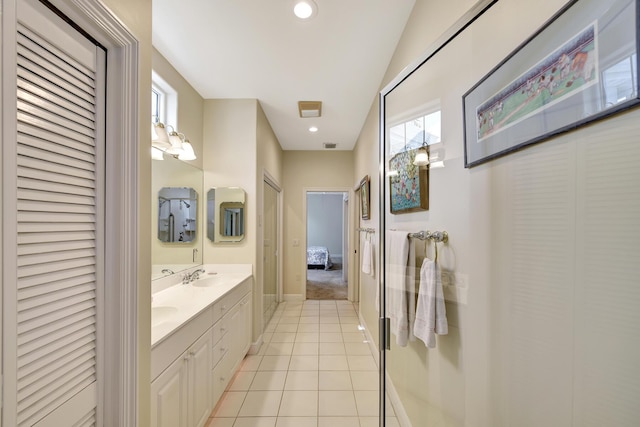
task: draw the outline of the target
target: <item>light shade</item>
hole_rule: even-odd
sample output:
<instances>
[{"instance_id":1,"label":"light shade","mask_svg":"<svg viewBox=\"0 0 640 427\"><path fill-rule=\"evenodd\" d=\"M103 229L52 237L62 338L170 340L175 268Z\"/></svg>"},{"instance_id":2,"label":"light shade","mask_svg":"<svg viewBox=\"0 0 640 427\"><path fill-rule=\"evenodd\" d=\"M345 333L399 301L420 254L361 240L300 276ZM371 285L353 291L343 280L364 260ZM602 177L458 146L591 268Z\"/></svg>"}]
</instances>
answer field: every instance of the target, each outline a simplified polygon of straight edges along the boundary
<instances>
[{"instance_id":1,"label":"light shade","mask_svg":"<svg viewBox=\"0 0 640 427\"><path fill-rule=\"evenodd\" d=\"M429 165L429 155L427 149L424 147L420 147L422 148L419 148L417 153L414 159L413 164L417 166L425 166Z\"/></svg>"},{"instance_id":2,"label":"light shade","mask_svg":"<svg viewBox=\"0 0 640 427\"><path fill-rule=\"evenodd\" d=\"M167 131L163 123L158 122L156 123L152 123L152 146L156 147L161 150L167 150L171 145Z\"/></svg>"},{"instance_id":3,"label":"light shade","mask_svg":"<svg viewBox=\"0 0 640 427\"><path fill-rule=\"evenodd\" d=\"M178 158L181 160L196 160L196 156L192 146L188 140L184 140L182 144L182 153L179 154Z\"/></svg>"},{"instance_id":4,"label":"light shade","mask_svg":"<svg viewBox=\"0 0 640 427\"><path fill-rule=\"evenodd\" d=\"M183 140L179 133L172 131L169 135L170 147L165 151L169 154L176 155L180 155L183 151L182 144Z\"/></svg>"}]
</instances>

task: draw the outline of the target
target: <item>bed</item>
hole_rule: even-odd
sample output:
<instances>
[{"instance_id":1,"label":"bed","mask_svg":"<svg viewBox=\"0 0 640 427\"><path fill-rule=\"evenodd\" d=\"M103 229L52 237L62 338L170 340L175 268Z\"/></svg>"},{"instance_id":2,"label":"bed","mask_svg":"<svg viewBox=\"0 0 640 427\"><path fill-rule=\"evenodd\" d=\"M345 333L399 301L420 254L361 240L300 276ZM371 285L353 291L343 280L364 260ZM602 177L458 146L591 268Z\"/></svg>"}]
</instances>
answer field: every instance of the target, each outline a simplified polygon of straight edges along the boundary
<instances>
[{"instance_id":1,"label":"bed","mask_svg":"<svg viewBox=\"0 0 640 427\"><path fill-rule=\"evenodd\" d=\"M332 266L329 252L327 247L317 246L312 246L307 248L307 262L308 268L324 268L324 270L329 270Z\"/></svg>"}]
</instances>

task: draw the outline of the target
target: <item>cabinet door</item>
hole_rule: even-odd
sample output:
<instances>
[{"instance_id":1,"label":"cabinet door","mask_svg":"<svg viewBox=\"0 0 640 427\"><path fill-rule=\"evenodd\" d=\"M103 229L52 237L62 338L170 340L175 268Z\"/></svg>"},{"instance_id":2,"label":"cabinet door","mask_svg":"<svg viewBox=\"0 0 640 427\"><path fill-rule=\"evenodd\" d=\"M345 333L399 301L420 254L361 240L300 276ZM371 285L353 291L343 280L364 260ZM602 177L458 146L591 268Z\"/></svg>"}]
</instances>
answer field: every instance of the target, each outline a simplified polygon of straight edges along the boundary
<instances>
[{"instance_id":1,"label":"cabinet door","mask_svg":"<svg viewBox=\"0 0 640 427\"><path fill-rule=\"evenodd\" d=\"M202 427L206 422L212 410L211 366L212 362L211 329L192 345L188 352L189 380L189 426L196 427Z\"/></svg>"},{"instance_id":2,"label":"cabinet door","mask_svg":"<svg viewBox=\"0 0 640 427\"><path fill-rule=\"evenodd\" d=\"M252 310L252 293L250 292L240 301L240 320L242 328L241 338L240 353L239 357L243 358L248 351L252 341L252 319L253 315Z\"/></svg>"},{"instance_id":3,"label":"cabinet door","mask_svg":"<svg viewBox=\"0 0 640 427\"><path fill-rule=\"evenodd\" d=\"M187 365L188 359L187 353L184 353L159 376L151 383L151 427L186 427L188 419L187 397L188 391Z\"/></svg>"}]
</instances>

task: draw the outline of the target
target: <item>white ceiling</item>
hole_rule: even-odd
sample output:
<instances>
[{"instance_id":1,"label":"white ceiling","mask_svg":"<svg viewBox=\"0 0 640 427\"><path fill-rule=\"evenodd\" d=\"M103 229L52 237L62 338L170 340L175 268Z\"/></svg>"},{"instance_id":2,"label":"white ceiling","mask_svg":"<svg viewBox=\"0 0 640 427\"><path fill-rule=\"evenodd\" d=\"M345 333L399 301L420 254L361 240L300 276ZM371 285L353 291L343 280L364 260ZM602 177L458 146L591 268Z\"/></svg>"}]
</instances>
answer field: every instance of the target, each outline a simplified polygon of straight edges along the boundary
<instances>
[{"instance_id":1,"label":"white ceiling","mask_svg":"<svg viewBox=\"0 0 640 427\"><path fill-rule=\"evenodd\" d=\"M283 150L322 150L324 142L337 143L337 150L352 150L370 109L376 97L389 62L416 0L316 0L318 15L307 21L301 21L292 14L294 0L153 0L153 45L204 98L255 98L259 100ZM299 100L323 101L321 118L299 118L297 104ZM312 124L320 129L314 134L307 130Z\"/></svg>"}]
</instances>

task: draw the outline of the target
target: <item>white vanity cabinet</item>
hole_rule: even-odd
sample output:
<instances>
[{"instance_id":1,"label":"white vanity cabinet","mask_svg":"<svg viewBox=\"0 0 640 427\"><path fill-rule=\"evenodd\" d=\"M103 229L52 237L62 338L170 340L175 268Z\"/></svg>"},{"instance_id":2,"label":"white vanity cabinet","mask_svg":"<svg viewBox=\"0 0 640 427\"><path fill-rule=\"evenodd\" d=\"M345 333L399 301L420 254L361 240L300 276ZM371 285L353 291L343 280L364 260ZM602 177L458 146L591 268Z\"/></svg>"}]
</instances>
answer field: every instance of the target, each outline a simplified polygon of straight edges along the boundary
<instances>
[{"instance_id":1,"label":"white vanity cabinet","mask_svg":"<svg viewBox=\"0 0 640 427\"><path fill-rule=\"evenodd\" d=\"M251 306L252 293L249 289L241 288L238 292L226 301L221 301L218 308L222 316L214 325L212 334L213 338L213 361L212 366L213 402L217 402L231 379L239 367L251 344L252 315Z\"/></svg>"},{"instance_id":2,"label":"white vanity cabinet","mask_svg":"<svg viewBox=\"0 0 640 427\"><path fill-rule=\"evenodd\" d=\"M180 324L171 332L157 340L152 346L151 357L151 426L156 427L201 427L205 425L211 412L246 354L251 343L252 319L251 303L252 295L252 278L250 277L234 286L229 284L229 290L221 296L213 299L209 305ZM196 292L192 289L183 288L185 292Z\"/></svg>"},{"instance_id":3,"label":"white vanity cabinet","mask_svg":"<svg viewBox=\"0 0 640 427\"><path fill-rule=\"evenodd\" d=\"M199 427L204 426L212 410L210 366L211 362L211 333L209 329L200 338L153 381L151 387L152 405L152 414L151 421L153 426L162 427Z\"/></svg>"}]
</instances>

